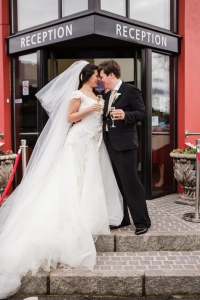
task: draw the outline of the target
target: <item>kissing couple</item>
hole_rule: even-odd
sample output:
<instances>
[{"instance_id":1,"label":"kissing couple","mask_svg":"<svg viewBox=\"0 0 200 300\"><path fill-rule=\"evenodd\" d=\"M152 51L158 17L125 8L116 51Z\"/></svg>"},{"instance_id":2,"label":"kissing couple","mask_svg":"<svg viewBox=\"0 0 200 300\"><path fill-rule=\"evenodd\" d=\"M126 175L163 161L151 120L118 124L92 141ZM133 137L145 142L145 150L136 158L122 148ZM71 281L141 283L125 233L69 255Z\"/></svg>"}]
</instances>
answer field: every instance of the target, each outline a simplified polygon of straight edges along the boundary
<instances>
[{"instance_id":1,"label":"kissing couple","mask_svg":"<svg viewBox=\"0 0 200 300\"><path fill-rule=\"evenodd\" d=\"M124 83L121 79L120 66L113 60L103 61L98 67L85 61L78 61L40 90L36 95L49 116L48 121L40 135L30 159L24 176L20 184L3 204L0 210L0 299L4 299L17 292L20 286L22 277L29 271L34 275L41 268L48 272L52 268L56 268L58 264L74 268L93 269L96 261L96 255L95 242L98 235L110 234L110 229L130 225L129 211L136 228L135 235L146 233L151 224L146 205L144 190L139 180L137 172L137 142L136 124L145 118L145 109L141 94L137 87ZM103 95L104 101L98 104L96 88L99 80L103 83L108 92ZM114 118L114 127L111 125Z\"/></svg>"}]
</instances>

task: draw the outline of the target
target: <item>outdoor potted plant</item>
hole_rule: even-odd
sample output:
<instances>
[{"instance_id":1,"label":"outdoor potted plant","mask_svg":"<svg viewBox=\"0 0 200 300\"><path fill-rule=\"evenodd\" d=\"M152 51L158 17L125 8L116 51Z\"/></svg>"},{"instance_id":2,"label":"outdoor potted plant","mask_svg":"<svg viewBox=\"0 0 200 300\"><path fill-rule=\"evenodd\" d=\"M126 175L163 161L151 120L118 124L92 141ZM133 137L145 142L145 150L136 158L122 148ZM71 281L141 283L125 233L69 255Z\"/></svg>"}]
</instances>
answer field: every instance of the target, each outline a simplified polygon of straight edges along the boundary
<instances>
[{"instance_id":1,"label":"outdoor potted plant","mask_svg":"<svg viewBox=\"0 0 200 300\"><path fill-rule=\"evenodd\" d=\"M14 162L17 155L12 152L11 150L5 151L0 150L0 198L3 193L8 181L13 168Z\"/></svg>"},{"instance_id":2,"label":"outdoor potted plant","mask_svg":"<svg viewBox=\"0 0 200 300\"><path fill-rule=\"evenodd\" d=\"M170 155L173 159L173 164L174 176L176 180L180 183L182 187L184 192L180 195L181 199L177 200L176 203L195 205L196 193L196 148L193 144L189 143L185 144L189 147L182 149L174 149L171 153L170 151Z\"/></svg>"}]
</instances>

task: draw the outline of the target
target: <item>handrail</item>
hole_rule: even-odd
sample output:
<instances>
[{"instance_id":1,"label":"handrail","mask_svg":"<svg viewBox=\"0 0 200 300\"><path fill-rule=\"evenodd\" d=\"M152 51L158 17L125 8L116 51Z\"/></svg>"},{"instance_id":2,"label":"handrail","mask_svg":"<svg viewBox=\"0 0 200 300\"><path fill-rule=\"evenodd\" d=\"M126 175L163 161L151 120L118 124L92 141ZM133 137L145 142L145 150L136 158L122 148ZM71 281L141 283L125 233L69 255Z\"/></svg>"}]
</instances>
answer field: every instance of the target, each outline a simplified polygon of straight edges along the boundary
<instances>
[{"instance_id":1,"label":"handrail","mask_svg":"<svg viewBox=\"0 0 200 300\"><path fill-rule=\"evenodd\" d=\"M187 129L185 132L185 137L188 138L188 136L195 135L200 135L200 133L196 132L189 132Z\"/></svg>"}]
</instances>

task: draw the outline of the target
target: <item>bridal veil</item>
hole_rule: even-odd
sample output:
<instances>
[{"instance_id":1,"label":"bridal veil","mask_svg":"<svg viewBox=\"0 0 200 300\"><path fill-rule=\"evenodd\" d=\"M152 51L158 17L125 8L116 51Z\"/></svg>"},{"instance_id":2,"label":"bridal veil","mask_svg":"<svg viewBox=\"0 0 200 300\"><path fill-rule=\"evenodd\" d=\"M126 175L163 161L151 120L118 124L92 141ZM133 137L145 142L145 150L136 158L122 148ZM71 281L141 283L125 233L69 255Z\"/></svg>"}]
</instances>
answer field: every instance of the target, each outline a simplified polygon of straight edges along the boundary
<instances>
[{"instance_id":1,"label":"bridal veil","mask_svg":"<svg viewBox=\"0 0 200 300\"><path fill-rule=\"evenodd\" d=\"M87 61L77 61L57 77L51 81L38 92L36 96L39 100L49 116L49 119L39 137L35 146L27 167L25 174L20 184L6 201L5 201L0 209L0 233L9 221L15 214L16 208L25 203L27 203L27 195L30 195L30 190L35 196L42 188L42 179L48 174L62 149L70 124L66 121L69 102L73 91L77 89L79 82L79 75L81 71L88 63Z\"/></svg>"}]
</instances>

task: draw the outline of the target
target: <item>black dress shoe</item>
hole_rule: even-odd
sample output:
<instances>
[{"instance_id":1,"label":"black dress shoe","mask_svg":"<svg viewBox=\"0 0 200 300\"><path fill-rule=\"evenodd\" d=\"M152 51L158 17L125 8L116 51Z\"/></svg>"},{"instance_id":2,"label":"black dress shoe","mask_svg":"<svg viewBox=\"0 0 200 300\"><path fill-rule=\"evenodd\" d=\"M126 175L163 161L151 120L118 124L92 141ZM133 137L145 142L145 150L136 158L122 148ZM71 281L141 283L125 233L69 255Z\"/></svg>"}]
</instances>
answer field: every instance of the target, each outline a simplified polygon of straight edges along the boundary
<instances>
[{"instance_id":1,"label":"black dress shoe","mask_svg":"<svg viewBox=\"0 0 200 300\"><path fill-rule=\"evenodd\" d=\"M111 225L110 226L111 231L113 229L117 229L127 226L131 225L131 223L130 222L126 222L122 221L122 222L119 226L115 226Z\"/></svg>"},{"instance_id":2,"label":"black dress shoe","mask_svg":"<svg viewBox=\"0 0 200 300\"><path fill-rule=\"evenodd\" d=\"M148 230L148 228L136 228L135 233L137 235L145 234Z\"/></svg>"}]
</instances>

